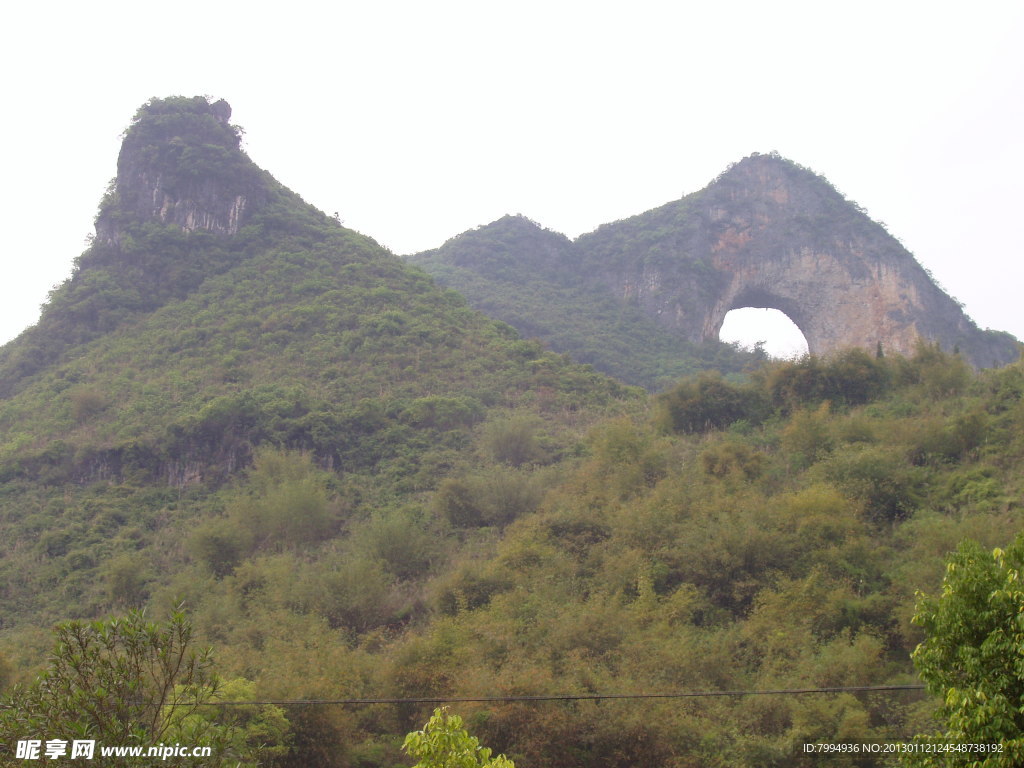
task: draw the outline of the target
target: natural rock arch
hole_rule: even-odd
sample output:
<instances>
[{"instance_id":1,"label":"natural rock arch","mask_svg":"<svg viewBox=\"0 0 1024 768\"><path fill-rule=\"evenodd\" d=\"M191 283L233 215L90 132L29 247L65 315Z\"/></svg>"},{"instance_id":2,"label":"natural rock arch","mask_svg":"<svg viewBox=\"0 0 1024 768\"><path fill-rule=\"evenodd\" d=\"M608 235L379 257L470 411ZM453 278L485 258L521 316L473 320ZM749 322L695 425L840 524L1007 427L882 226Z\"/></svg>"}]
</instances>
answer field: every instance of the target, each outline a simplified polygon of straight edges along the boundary
<instances>
[{"instance_id":1,"label":"natural rock arch","mask_svg":"<svg viewBox=\"0 0 1024 768\"><path fill-rule=\"evenodd\" d=\"M851 275L849 255L808 251L774 259L755 259L715 258L716 268L729 275L729 282L714 300L695 307L704 311L700 339L716 339L728 311L748 307L776 309L786 315L804 335L810 355L824 355L848 347L877 348L880 343L884 349L906 354L911 352L921 334L909 308L915 307L916 290L882 268L866 275ZM961 310L949 301L956 313Z\"/></svg>"},{"instance_id":2,"label":"natural rock arch","mask_svg":"<svg viewBox=\"0 0 1024 768\"><path fill-rule=\"evenodd\" d=\"M809 353L809 346L803 329L786 312L779 308L782 303L774 297L752 298L748 301L740 300L724 314L715 337L726 343L737 342L747 349L760 344L769 355L791 357Z\"/></svg>"},{"instance_id":3,"label":"natural rock arch","mask_svg":"<svg viewBox=\"0 0 1024 768\"><path fill-rule=\"evenodd\" d=\"M770 307L755 307L747 305L730 310L726 315L718 334L719 341L729 344L735 344L742 349L752 349L759 346L764 352L773 357L790 358L799 358L809 353L806 337L796 324L783 311Z\"/></svg>"},{"instance_id":4,"label":"natural rock arch","mask_svg":"<svg viewBox=\"0 0 1024 768\"><path fill-rule=\"evenodd\" d=\"M896 239L819 176L775 155L755 155L742 160L700 192L656 210L600 228L576 241L583 252L583 269L597 275L624 300L634 302L658 321L696 342L717 338L727 312L747 306L779 309L802 331L811 354L825 355L850 346L911 354L920 341L933 342L950 351L957 349L976 367L999 366L1018 358L1018 343L1008 334L979 330L954 299L947 295Z\"/></svg>"}]
</instances>

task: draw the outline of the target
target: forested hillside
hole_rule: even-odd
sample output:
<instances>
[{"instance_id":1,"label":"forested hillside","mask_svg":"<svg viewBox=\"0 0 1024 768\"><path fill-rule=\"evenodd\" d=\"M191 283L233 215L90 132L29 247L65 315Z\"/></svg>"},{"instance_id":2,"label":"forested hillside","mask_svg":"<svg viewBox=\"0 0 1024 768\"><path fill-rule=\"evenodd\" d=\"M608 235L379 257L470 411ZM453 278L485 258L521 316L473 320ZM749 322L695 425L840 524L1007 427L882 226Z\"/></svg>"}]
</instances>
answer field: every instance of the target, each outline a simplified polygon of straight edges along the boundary
<instances>
[{"instance_id":1,"label":"forested hillside","mask_svg":"<svg viewBox=\"0 0 1024 768\"><path fill-rule=\"evenodd\" d=\"M622 381L654 391L661 391L683 376L710 369L736 374L767 359L760 350L745 350L716 340L697 345L647 317L636 303L617 300L600 281L598 272L572 241L521 216L508 216L453 238L439 248L411 256L410 261L428 271L438 282L465 294L474 307L515 327L524 337L537 339Z\"/></svg>"},{"instance_id":2,"label":"forested hillside","mask_svg":"<svg viewBox=\"0 0 1024 768\"><path fill-rule=\"evenodd\" d=\"M230 564L298 548L314 559L378 528L433 539L425 496L449 473L470 465L488 452L519 465L548 464L575 450L582 427L602 413L636 409L640 394L520 338L510 327L487 318L362 235L346 230L273 181L239 150L237 133L205 98L154 100L140 111L127 133L116 182L101 205L97 239L81 257L72 278L54 291L39 323L2 349L3 398L0 402L0 526L3 544L3 628L10 634L70 616L89 616L142 604L177 574L183 561L219 559ZM232 501L257 493L242 480L258 454L265 481L283 485L277 507L233 511ZM398 625L417 600L395 586L395 575L374 559L374 571L393 598L376 606ZM245 212L222 228L215 218L223 197L245 200ZM396 552L394 569L417 572L435 560L430 552L404 563ZM507 482L533 487L533 473L511 468ZM159 185L148 193L137 188L156 179Z\"/></svg>"},{"instance_id":3,"label":"forested hillside","mask_svg":"<svg viewBox=\"0 0 1024 768\"><path fill-rule=\"evenodd\" d=\"M740 691L914 683L910 654L923 635L911 622L917 589L936 594L947 554L965 537L989 547L1010 543L1020 529L1024 371L1018 367L976 375L963 362L925 346L914 359L874 359L855 351L826 364L812 359L762 369L747 386L733 386L712 375L687 380L654 403L647 419L614 418L591 431L585 456L546 497L537 513L519 518L502 532L465 517L466 500L474 498L471 483L448 481L434 507L466 538L490 531L489 549L461 553L431 582L432 616L386 650L388 666L349 690L351 697L374 691L413 697L428 689L453 696ZM913 691L720 698L459 705L486 742L526 765L814 765L799 749L806 742L902 741L934 727L927 716L933 703ZM358 650L344 663L372 665L377 654ZM334 717L365 718L367 714L337 712ZM884 764L867 755L856 764Z\"/></svg>"},{"instance_id":4,"label":"forested hillside","mask_svg":"<svg viewBox=\"0 0 1024 768\"><path fill-rule=\"evenodd\" d=\"M916 590L938 591L947 554L964 538L1004 547L1020 532L1024 483L1024 366L975 372L962 358L922 343L911 358L849 350L826 359L766 363L741 377L706 371L680 380L651 397L520 337L382 248L308 206L247 160L224 103L174 97L148 103L129 127L116 181L101 207L97 238L34 327L0 351L0 687L30 680L42 668L53 622L124 614L139 607L158 620L182 603L200 644L210 645L228 698L247 701L458 698L741 691L915 684L910 653L924 635L912 621ZM933 702L918 690L652 699L464 702L452 705L482 741L521 766L810 766L821 760L800 750L805 742L903 740L930 729ZM270 726L247 709L246 734L268 745L264 765L362 767L409 765L400 751L403 735L426 722L434 702L336 704L284 703ZM559 237L537 230L555 263ZM852 765L884 765L883 758L862 755Z\"/></svg>"}]
</instances>

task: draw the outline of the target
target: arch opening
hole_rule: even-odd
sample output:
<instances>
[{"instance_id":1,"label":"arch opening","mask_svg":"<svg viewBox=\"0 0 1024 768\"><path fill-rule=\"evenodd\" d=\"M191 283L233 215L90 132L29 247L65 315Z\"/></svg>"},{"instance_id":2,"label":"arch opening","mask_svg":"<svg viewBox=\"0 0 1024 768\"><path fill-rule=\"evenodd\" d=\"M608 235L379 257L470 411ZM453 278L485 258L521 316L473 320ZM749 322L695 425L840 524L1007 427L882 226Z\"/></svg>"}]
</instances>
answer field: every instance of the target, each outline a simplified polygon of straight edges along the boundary
<instances>
[{"instance_id":1,"label":"arch opening","mask_svg":"<svg viewBox=\"0 0 1024 768\"><path fill-rule=\"evenodd\" d=\"M763 343L764 350L770 357L788 359L802 357L808 353L808 344L804 335L796 324L783 312L777 309L769 308L741 307L731 310L726 315L719 332L719 339L726 343L737 343L744 347L753 348L759 343Z\"/></svg>"}]
</instances>

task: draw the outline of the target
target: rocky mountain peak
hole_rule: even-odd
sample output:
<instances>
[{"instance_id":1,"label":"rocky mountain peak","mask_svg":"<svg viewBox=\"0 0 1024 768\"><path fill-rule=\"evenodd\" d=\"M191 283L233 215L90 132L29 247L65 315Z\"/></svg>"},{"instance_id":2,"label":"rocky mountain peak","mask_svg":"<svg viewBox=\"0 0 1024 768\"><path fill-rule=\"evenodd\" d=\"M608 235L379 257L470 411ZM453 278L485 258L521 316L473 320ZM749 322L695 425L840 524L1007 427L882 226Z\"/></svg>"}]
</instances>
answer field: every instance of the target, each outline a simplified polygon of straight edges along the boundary
<instances>
[{"instance_id":1,"label":"rocky mountain peak","mask_svg":"<svg viewBox=\"0 0 1024 768\"><path fill-rule=\"evenodd\" d=\"M154 221L173 225L187 232L202 231L230 235L235 234L243 223L265 200L265 184L261 173L240 149L240 130L230 124L231 108L227 101L198 96L152 99L138 111L126 132L119 157L116 181L103 203L96 224L98 240L102 243L120 244L127 225Z\"/></svg>"},{"instance_id":2,"label":"rocky mountain peak","mask_svg":"<svg viewBox=\"0 0 1024 768\"><path fill-rule=\"evenodd\" d=\"M818 174L775 153L751 155L733 164L701 191L639 215L602 226L557 250L557 258L548 258L538 239L502 220L449 241L443 249L413 257L474 300L474 291L500 297L477 304L525 332L536 334L528 296L514 294L515 287L541 274L567 290L579 290L582 284L619 302L620 308L636 308L668 334L694 345L716 340L728 311L749 307L781 310L802 331L812 355L829 355L851 347L912 355L921 341L958 351L975 367L999 366L1018 358L1018 344L1010 335L980 330L895 238ZM477 273L471 277L450 271L451 265ZM480 286L480 278L494 281L501 289Z\"/></svg>"},{"instance_id":3,"label":"rocky mountain peak","mask_svg":"<svg viewBox=\"0 0 1024 768\"><path fill-rule=\"evenodd\" d=\"M713 181L705 191L715 202L732 207L744 203L755 206L758 212L766 213L770 210L775 216L784 211L797 211L802 215L814 215L826 211L833 213L842 208L856 210L828 181L811 170L775 153L763 154L755 153L733 164Z\"/></svg>"}]
</instances>

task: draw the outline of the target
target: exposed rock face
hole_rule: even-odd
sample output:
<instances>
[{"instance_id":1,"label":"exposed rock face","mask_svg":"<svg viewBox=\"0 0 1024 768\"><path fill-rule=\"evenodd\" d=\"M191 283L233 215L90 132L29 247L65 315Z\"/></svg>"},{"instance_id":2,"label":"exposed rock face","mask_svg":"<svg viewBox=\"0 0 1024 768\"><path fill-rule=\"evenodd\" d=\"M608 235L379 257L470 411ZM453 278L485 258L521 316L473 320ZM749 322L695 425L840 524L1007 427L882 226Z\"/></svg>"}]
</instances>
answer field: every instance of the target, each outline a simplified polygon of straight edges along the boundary
<instances>
[{"instance_id":1,"label":"exposed rock face","mask_svg":"<svg viewBox=\"0 0 1024 768\"><path fill-rule=\"evenodd\" d=\"M694 341L717 337L727 312L742 307L778 308L802 330L812 354L822 355L851 346L910 354L920 339L938 343L947 350L958 348L975 367L999 366L1018 358L1018 343L1007 334L979 330L954 300L942 291L903 246L818 176L774 155L754 155L738 163L701 192L646 214L606 226L577 240L587 273L595 274L624 301L637 302L650 316Z\"/></svg>"},{"instance_id":2,"label":"exposed rock face","mask_svg":"<svg viewBox=\"0 0 1024 768\"><path fill-rule=\"evenodd\" d=\"M219 234L235 234L248 216L265 201L265 186L255 169L239 150L240 134L229 122L232 108L224 99L211 104L203 97L153 100L141 109L126 134L118 160L118 172L112 193L104 203L96 224L98 240L102 243L119 243L126 221L155 221L176 226L187 232L201 230Z\"/></svg>"}]
</instances>

